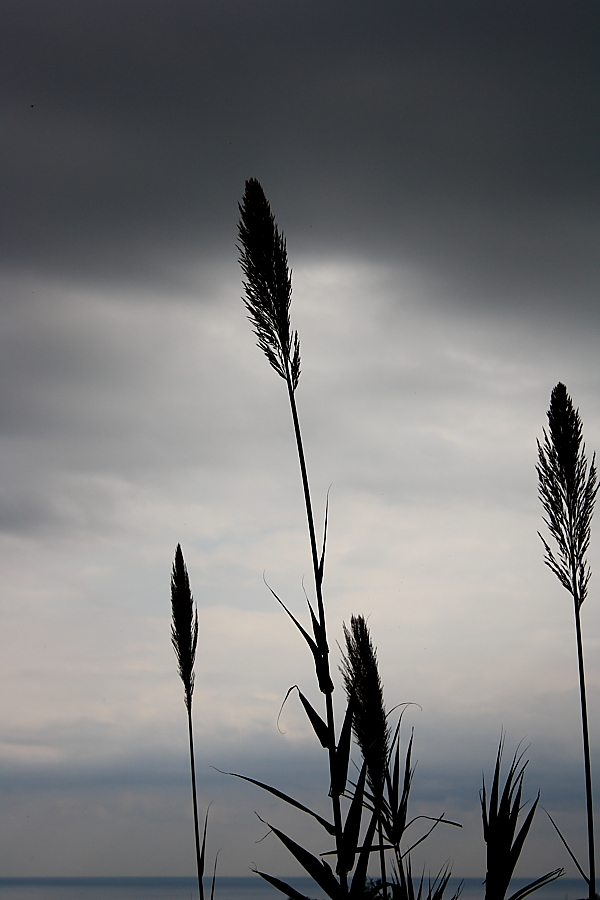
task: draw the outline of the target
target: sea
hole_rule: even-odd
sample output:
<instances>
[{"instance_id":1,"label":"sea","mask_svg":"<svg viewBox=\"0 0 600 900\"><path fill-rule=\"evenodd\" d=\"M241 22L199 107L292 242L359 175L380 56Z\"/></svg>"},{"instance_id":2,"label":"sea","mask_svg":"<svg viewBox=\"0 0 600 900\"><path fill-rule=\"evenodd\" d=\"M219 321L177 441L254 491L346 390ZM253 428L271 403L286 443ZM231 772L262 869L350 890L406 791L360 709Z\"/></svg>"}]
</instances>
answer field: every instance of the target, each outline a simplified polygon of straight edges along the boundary
<instances>
[{"instance_id":1,"label":"sea","mask_svg":"<svg viewBox=\"0 0 600 900\"><path fill-rule=\"evenodd\" d=\"M193 877L165 877L15 878L0 878L0 900L198 900L197 880ZM283 900L284 895L271 886L258 876L242 877L222 877L216 879L214 900ZM530 896L536 900L578 900L587 896L587 887L581 879L561 878ZM444 896L450 900L462 881L461 900L483 900L484 888L481 878L452 878ZM290 877L283 879L307 897L322 900L326 894L308 877ZM533 879L515 879L511 884L508 896ZM206 882L206 900L210 900L210 883Z\"/></svg>"}]
</instances>

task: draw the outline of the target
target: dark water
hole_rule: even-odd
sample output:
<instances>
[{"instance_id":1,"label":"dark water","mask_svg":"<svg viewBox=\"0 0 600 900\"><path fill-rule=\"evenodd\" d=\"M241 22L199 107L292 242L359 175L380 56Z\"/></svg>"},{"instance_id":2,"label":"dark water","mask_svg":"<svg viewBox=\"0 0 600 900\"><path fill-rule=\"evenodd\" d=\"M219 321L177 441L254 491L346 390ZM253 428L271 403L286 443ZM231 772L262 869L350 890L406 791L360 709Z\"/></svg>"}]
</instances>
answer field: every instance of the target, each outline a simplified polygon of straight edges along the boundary
<instances>
[{"instance_id":1,"label":"dark water","mask_svg":"<svg viewBox=\"0 0 600 900\"><path fill-rule=\"evenodd\" d=\"M168 878L0 878L0 900L191 900L197 900L197 880L192 877ZM284 896L257 876L245 877L217 877L215 893L215 900L282 900ZM563 878L530 896L536 900L577 900L586 896L586 885L579 879L567 879ZM285 880L299 891L309 897L319 900L325 896L323 892L311 879L290 877ZM483 900L483 886L480 878L469 878L464 880L461 900ZM514 879L509 894L517 890L531 879ZM452 878L446 896L451 898L461 879ZM207 900L210 896L210 885L207 884Z\"/></svg>"}]
</instances>

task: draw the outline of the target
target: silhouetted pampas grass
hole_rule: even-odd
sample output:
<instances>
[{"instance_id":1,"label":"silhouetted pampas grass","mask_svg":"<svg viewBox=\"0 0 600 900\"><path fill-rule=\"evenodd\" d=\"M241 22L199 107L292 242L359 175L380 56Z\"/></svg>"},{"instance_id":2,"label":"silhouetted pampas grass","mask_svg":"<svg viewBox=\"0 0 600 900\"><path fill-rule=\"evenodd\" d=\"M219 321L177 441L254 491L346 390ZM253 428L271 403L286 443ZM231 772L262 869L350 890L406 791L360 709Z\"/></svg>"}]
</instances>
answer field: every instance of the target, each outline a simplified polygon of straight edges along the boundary
<instances>
[{"instance_id":1,"label":"silhouetted pampas grass","mask_svg":"<svg viewBox=\"0 0 600 900\"><path fill-rule=\"evenodd\" d=\"M356 739L367 765L367 780L373 794L378 797L383 793L386 769L389 755L391 738L386 712L381 679L379 674L376 651L372 643L367 624L363 616L351 617L350 629L343 625L346 649L341 668L345 687L348 697L352 700L354 713L353 728Z\"/></svg>"},{"instance_id":2,"label":"silhouetted pampas grass","mask_svg":"<svg viewBox=\"0 0 600 900\"><path fill-rule=\"evenodd\" d=\"M577 649L586 791L589 875L585 876L589 886L589 899L596 900L596 876L592 789L586 690L580 616L580 609L586 598L591 571L586 559L591 533L591 522L598 488L594 454L588 469L583 440L583 428L581 419L564 384L559 382L553 389L548 412L549 434L544 430L543 444L538 443L538 460L539 494L545 514L544 521L556 546L555 552L541 534L546 564L573 598Z\"/></svg>"},{"instance_id":3,"label":"silhouetted pampas grass","mask_svg":"<svg viewBox=\"0 0 600 900\"><path fill-rule=\"evenodd\" d=\"M202 880L204 865L206 834L206 819L204 825L202 848L200 843L197 802L195 765L192 720L192 700L194 688L194 667L198 635L198 623L197 610L194 603L187 570L179 543L176 549L171 578L171 596L172 616L171 637L178 665L178 671L184 687L184 703L187 710L194 823L199 896L203 900L203 885Z\"/></svg>"},{"instance_id":4,"label":"silhouetted pampas grass","mask_svg":"<svg viewBox=\"0 0 600 900\"><path fill-rule=\"evenodd\" d=\"M387 880L382 821L385 781L389 759L391 738L385 706L382 683L380 678L376 654L365 619L361 615L351 618L350 629L343 625L346 649L341 668L346 692L354 712L353 721L354 734L366 765L366 778L372 795L374 808L377 812L381 881L383 896L387 898Z\"/></svg>"},{"instance_id":5,"label":"silhouetted pampas grass","mask_svg":"<svg viewBox=\"0 0 600 900\"><path fill-rule=\"evenodd\" d=\"M246 183L245 193L240 208L239 238L240 242L240 263L246 279L243 284L246 296L245 303L258 340L258 344L277 373L295 390L300 377L300 348L298 334L291 331L289 313L292 293L291 274L288 265L286 241L279 231L261 185L256 179L249 179Z\"/></svg>"}]
</instances>

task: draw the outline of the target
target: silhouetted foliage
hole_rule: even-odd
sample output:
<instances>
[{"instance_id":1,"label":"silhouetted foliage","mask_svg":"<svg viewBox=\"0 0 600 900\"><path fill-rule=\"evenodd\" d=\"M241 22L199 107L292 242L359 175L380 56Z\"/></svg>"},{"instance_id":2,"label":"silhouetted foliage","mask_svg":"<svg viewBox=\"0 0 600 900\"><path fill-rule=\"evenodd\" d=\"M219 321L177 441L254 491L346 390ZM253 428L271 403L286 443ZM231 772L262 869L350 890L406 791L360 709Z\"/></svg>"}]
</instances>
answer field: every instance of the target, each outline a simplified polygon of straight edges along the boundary
<instances>
[{"instance_id":1,"label":"silhouetted foliage","mask_svg":"<svg viewBox=\"0 0 600 900\"><path fill-rule=\"evenodd\" d=\"M335 842L335 848L317 857L269 822L269 829L332 900L377 900L442 900L451 872L447 863L425 887L423 875L415 890L409 855L440 823L458 825L442 817L419 816L409 819L408 808L413 775L411 734L401 766L400 737L401 714L393 733L389 725L375 649L364 617L352 616L349 630L344 626L346 650L341 669L348 702L339 734L335 728L323 586L327 529L327 503L321 551L317 547L312 504L295 395L300 373L300 348L298 334L290 329L290 310L292 287L285 238L279 230L263 190L257 179L248 179L240 206L239 244L246 308L260 347L277 373L286 381L302 480L313 568L316 611L307 595L311 635L271 587L273 595L294 623L311 651L318 685L324 697L325 715L321 714L295 684L287 693L295 689L313 730L329 759L329 796L332 807L332 821L271 785L237 773L228 773L257 786L312 817ZM567 510L575 509L580 527L567 532L579 555L577 589L582 599L590 576L583 560L589 543L589 526L596 492L594 462L588 476L579 455L581 428L575 413L575 429L562 426L559 384L550 422L551 437L540 451L540 478L547 477L548 487L540 487L551 533L559 543L558 563L545 542L550 567L562 577L564 561L563 523L577 520L569 511L566 518L553 495L564 497ZM487 851L486 900L503 900L537 808L537 799L517 831L525 763L516 754L500 794L501 741L489 801L484 784L480 798ZM194 661L198 627L183 556L178 545L172 579L173 641L186 694L194 800L195 788L191 718ZM281 879L255 869L256 873L292 900L309 900ZM563 874L559 868L530 883L509 900L519 900ZM406 849L400 847L408 829L420 818L434 823ZM348 777L352 733L363 757L354 782ZM370 854L379 853L381 879L372 882L367 876ZM392 876L387 879L385 853L393 850ZM582 500L569 505L571 495L582 489ZM336 857L335 873L322 857ZM379 844L373 843L378 829Z\"/></svg>"},{"instance_id":2,"label":"silhouetted foliage","mask_svg":"<svg viewBox=\"0 0 600 900\"><path fill-rule=\"evenodd\" d=\"M527 761L522 762L524 753L514 755L504 786L500 794L500 772L503 749L503 739L499 745L490 795L488 801L484 779L481 795L484 840L487 846L487 867L485 885L485 900L504 900L517 863L533 820L539 800L539 793L517 833L518 821L521 804L523 781ZM558 868L525 886L511 896L508 900L519 900L561 876L565 870Z\"/></svg>"}]
</instances>

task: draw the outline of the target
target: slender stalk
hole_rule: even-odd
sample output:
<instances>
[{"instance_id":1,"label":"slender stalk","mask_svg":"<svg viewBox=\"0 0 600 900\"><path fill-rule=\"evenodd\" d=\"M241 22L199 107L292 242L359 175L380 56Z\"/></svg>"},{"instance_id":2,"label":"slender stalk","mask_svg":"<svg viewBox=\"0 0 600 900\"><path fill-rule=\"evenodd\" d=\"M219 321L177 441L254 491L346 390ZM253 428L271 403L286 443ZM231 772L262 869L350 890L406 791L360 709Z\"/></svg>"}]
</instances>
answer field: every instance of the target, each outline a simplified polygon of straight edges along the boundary
<instances>
[{"instance_id":1,"label":"slender stalk","mask_svg":"<svg viewBox=\"0 0 600 900\"><path fill-rule=\"evenodd\" d=\"M325 639L323 650L328 676L330 672L328 648L326 641L326 624L322 592L322 574L319 563L310 490L299 420L291 376L288 370L286 379L300 467L309 533L319 620ZM334 784L335 778L335 759L336 747L334 714L331 690L325 693L326 707L326 721L329 735L328 748L332 806L334 818L337 858L340 863L343 858L343 831L340 798ZM348 888L347 875L343 866L339 866L340 884L343 892L347 893Z\"/></svg>"},{"instance_id":2,"label":"slender stalk","mask_svg":"<svg viewBox=\"0 0 600 900\"><path fill-rule=\"evenodd\" d=\"M381 818L378 823L379 848L380 866L381 878L383 894L383 900L387 900L388 896L387 883L386 867L384 846L383 839L383 831L381 822Z\"/></svg>"},{"instance_id":3,"label":"slender stalk","mask_svg":"<svg viewBox=\"0 0 600 900\"><path fill-rule=\"evenodd\" d=\"M319 565L311 498L302 439L294 392L289 373L286 379L299 460L310 540L314 576L320 624L325 625L325 617L322 596L322 579L319 572Z\"/></svg>"},{"instance_id":4,"label":"slender stalk","mask_svg":"<svg viewBox=\"0 0 600 900\"><path fill-rule=\"evenodd\" d=\"M202 873L203 867L201 859L198 815L196 785L195 760L193 738L191 704L188 710L188 727L190 754L191 776L193 807L196 857L197 867L198 887L200 900L203 900L204 895L202 879Z\"/></svg>"},{"instance_id":5,"label":"slender stalk","mask_svg":"<svg viewBox=\"0 0 600 900\"><path fill-rule=\"evenodd\" d=\"M587 703L583 653L580 618L580 610L575 602L575 619L579 677L584 763L584 768L586 791L587 828L589 867L589 900L595 900L596 896L595 886L596 882L595 849L592 784L589 739Z\"/></svg>"},{"instance_id":6,"label":"slender stalk","mask_svg":"<svg viewBox=\"0 0 600 900\"><path fill-rule=\"evenodd\" d=\"M171 596L172 616L171 637L178 664L178 671L184 687L184 701L187 713L189 741L196 854L199 896L203 900L203 886L202 882L203 864L199 833L192 721L192 701L195 681L194 666L198 635L198 616L191 591L188 574L180 545L177 544L171 579Z\"/></svg>"}]
</instances>

